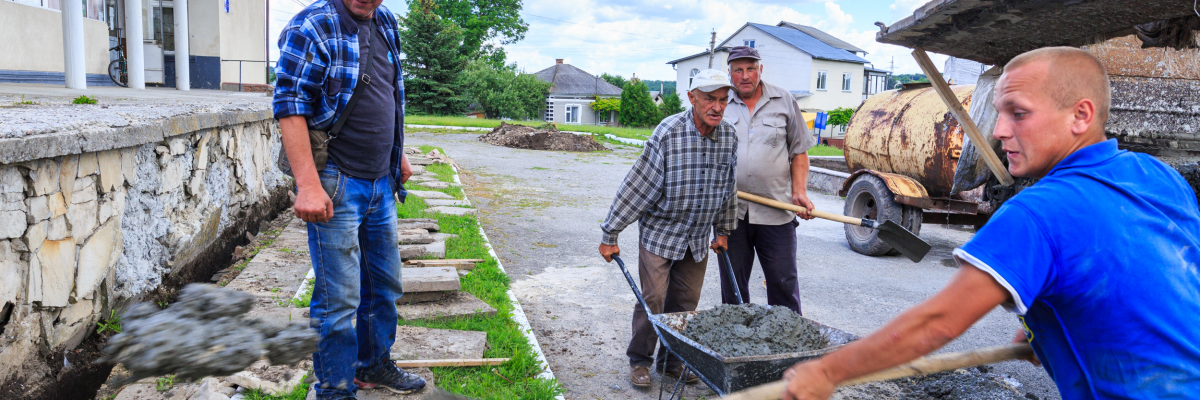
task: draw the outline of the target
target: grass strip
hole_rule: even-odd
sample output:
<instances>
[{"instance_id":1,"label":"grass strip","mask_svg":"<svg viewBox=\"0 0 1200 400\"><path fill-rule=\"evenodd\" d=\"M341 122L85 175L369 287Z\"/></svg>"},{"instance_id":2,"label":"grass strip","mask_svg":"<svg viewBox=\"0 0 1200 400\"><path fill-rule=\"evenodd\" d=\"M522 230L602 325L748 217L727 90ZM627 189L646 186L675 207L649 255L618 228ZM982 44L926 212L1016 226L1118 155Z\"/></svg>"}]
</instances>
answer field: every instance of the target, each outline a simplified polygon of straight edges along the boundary
<instances>
[{"instance_id":1,"label":"grass strip","mask_svg":"<svg viewBox=\"0 0 1200 400\"><path fill-rule=\"evenodd\" d=\"M544 125L543 121L505 121L490 119L482 119L453 116L406 115L405 124L469 127L494 128L500 126L501 122L518 125L535 126ZM642 140L648 139L653 130L644 128L613 127L590 125L575 125L559 124L558 129L566 131L586 132L596 134L612 134L619 137ZM487 131L472 131L478 133L484 133Z\"/></svg>"},{"instance_id":2,"label":"grass strip","mask_svg":"<svg viewBox=\"0 0 1200 400\"><path fill-rule=\"evenodd\" d=\"M489 254L476 217L472 215L455 216L430 212L424 200L411 195L404 203L397 206L398 218L433 218L438 220L441 232L458 235L446 241L446 259L483 259L471 273L461 278L462 290L471 294L497 309L497 315L492 317L479 316L439 321L399 321L401 325L486 332L490 349L485 352L484 358L513 358L501 366L464 367L432 367L438 387L451 392L480 399L552 399L563 391L556 380L544 380L537 377L542 371L542 367L518 325L511 318L513 309L507 294L511 279L500 270L498 262ZM453 168L444 164L434 164L425 167L443 182L453 182ZM462 199L462 188L452 187L447 189L423 189L440 191ZM430 152L434 147L421 146L422 152Z\"/></svg>"},{"instance_id":3,"label":"grass strip","mask_svg":"<svg viewBox=\"0 0 1200 400\"><path fill-rule=\"evenodd\" d=\"M808 154L815 156L844 156L844 151L836 147L825 145L818 145L809 149Z\"/></svg>"}]
</instances>

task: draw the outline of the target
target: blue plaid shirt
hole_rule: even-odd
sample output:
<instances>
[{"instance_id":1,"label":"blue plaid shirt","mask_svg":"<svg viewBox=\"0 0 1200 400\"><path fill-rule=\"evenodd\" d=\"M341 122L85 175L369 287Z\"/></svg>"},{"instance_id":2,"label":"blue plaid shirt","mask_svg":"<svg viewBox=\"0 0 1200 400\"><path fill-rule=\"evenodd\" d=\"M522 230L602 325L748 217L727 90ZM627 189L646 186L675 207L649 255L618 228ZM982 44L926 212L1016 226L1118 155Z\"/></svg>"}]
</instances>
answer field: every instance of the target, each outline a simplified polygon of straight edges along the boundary
<instances>
[{"instance_id":1,"label":"blue plaid shirt","mask_svg":"<svg viewBox=\"0 0 1200 400\"><path fill-rule=\"evenodd\" d=\"M305 116L310 128L320 130L331 130L335 117L342 114L358 82L360 62L358 25L340 0L317 0L294 16L283 30L279 39L280 54L275 70L277 77L273 103L274 117L278 119L295 115ZM396 118L395 136L391 153L390 170L397 193L403 201L405 193L400 182L404 140L404 86L403 75L397 61L395 74ZM387 40L387 47L394 54L400 54L397 23L393 14L382 4L375 12L374 23Z\"/></svg>"}]
</instances>

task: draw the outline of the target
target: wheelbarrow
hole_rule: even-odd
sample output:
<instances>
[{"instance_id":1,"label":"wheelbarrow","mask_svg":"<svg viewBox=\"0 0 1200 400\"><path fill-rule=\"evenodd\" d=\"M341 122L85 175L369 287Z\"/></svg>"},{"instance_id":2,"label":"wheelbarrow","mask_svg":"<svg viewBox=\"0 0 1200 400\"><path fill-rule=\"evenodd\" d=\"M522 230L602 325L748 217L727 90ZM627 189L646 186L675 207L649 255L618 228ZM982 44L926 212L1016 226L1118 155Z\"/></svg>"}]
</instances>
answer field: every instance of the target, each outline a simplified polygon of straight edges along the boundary
<instances>
[{"instance_id":1,"label":"wheelbarrow","mask_svg":"<svg viewBox=\"0 0 1200 400\"><path fill-rule=\"evenodd\" d=\"M800 352L755 356L726 357L702 345L683 335L689 321L697 315L699 311L658 314L654 314L649 308L637 284L618 255L611 256L617 263L653 326L665 350L682 361L687 368L695 372L706 386L721 396L749 387L780 380L784 371L799 362L819 357L859 338L855 335L806 319L820 328L823 337L827 340L828 346L824 349ZM737 300L741 305L742 301L726 252L718 250L718 262L730 278ZM672 399L682 386L682 377L687 374L681 374L672 391ZM664 386L660 384L660 399Z\"/></svg>"}]
</instances>

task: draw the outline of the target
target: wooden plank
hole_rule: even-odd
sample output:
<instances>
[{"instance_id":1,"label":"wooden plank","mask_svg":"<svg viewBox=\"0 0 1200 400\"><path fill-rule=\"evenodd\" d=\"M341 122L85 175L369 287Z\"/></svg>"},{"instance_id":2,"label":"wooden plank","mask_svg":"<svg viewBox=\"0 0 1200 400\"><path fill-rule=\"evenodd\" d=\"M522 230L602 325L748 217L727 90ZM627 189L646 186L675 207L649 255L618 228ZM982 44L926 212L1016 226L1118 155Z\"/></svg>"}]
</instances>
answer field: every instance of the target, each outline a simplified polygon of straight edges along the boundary
<instances>
[{"instance_id":1,"label":"wooden plank","mask_svg":"<svg viewBox=\"0 0 1200 400\"><path fill-rule=\"evenodd\" d=\"M484 359L455 359L433 360L395 360L397 367L404 368L431 367L456 367L479 366L492 366L504 364L512 359L509 358L486 358Z\"/></svg>"},{"instance_id":2,"label":"wooden plank","mask_svg":"<svg viewBox=\"0 0 1200 400\"><path fill-rule=\"evenodd\" d=\"M976 124L970 117L932 62L923 48L917 47L912 54L934 88L956 118L962 128L976 148L983 157L986 164L1002 185L1009 186L1013 185L1014 180L1002 162L983 136Z\"/></svg>"}]
</instances>

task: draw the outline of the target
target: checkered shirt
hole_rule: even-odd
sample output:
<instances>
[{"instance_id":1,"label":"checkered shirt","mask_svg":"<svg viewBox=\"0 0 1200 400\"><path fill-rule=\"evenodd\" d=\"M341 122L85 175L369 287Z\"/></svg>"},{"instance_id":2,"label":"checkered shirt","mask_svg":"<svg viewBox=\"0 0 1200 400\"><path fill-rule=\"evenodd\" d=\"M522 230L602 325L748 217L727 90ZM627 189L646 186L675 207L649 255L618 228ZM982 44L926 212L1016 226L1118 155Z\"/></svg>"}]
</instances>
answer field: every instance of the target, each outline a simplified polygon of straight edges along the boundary
<instances>
[{"instance_id":1,"label":"checkered shirt","mask_svg":"<svg viewBox=\"0 0 1200 400\"><path fill-rule=\"evenodd\" d=\"M691 109L668 117L659 124L645 144L644 150L620 186L606 219L601 225L603 232L602 243L616 246L619 233L635 221L639 222L640 243L652 253L671 260L682 260L689 249L698 263L707 255L710 229L722 236L727 236L735 229L737 209L735 187L735 175L737 140L734 127L724 120L707 136L701 136L694 123Z\"/></svg>"},{"instance_id":2,"label":"checkered shirt","mask_svg":"<svg viewBox=\"0 0 1200 400\"><path fill-rule=\"evenodd\" d=\"M296 14L283 29L279 38L280 55L275 68L276 77L273 107L275 119L296 115L304 116L312 129L329 130L348 102L358 82L360 63L358 26L340 0L317 0ZM404 79L398 60L395 61L396 124L389 171L402 199L405 193L399 184L404 141ZM396 19L388 9L381 5L375 12L375 24L386 39L387 49L393 54L401 54Z\"/></svg>"}]
</instances>

